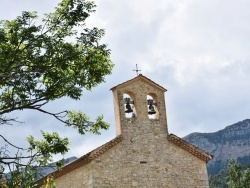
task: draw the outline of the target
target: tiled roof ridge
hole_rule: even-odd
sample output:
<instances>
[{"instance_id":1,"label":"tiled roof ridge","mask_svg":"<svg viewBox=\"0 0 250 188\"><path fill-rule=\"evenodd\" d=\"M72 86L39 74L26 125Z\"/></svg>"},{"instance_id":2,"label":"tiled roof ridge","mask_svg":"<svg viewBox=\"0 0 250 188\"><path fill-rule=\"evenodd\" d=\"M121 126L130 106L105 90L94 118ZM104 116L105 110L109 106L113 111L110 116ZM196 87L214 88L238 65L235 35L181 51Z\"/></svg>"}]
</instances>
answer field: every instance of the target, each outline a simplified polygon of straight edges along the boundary
<instances>
[{"instance_id":1,"label":"tiled roof ridge","mask_svg":"<svg viewBox=\"0 0 250 188\"><path fill-rule=\"evenodd\" d=\"M44 177L37 181L37 186L40 186L44 184L44 181L46 177L51 176L55 179L64 175L65 174L70 172L86 164L87 164L95 159L114 146L120 142L121 142L122 138L122 135L118 135L118 136L106 143L93 150L86 154L80 157L74 161L66 165L60 169L48 174Z\"/></svg>"},{"instance_id":2,"label":"tiled roof ridge","mask_svg":"<svg viewBox=\"0 0 250 188\"><path fill-rule=\"evenodd\" d=\"M150 79L145 76L144 76L141 74L139 74L139 75L133 78L122 83L115 86L110 89L111 90L115 89L115 88L120 86L124 84L127 84L129 82L133 81L133 80L138 78L141 77L147 80L148 81L153 83L157 86L165 91L167 91L167 89L166 89L160 85Z\"/></svg>"},{"instance_id":3,"label":"tiled roof ridge","mask_svg":"<svg viewBox=\"0 0 250 188\"><path fill-rule=\"evenodd\" d=\"M177 136L173 134L169 134L168 139L170 142L174 144L187 151L193 155L207 162L213 158L214 157L210 154L195 146L184 140Z\"/></svg>"}]
</instances>

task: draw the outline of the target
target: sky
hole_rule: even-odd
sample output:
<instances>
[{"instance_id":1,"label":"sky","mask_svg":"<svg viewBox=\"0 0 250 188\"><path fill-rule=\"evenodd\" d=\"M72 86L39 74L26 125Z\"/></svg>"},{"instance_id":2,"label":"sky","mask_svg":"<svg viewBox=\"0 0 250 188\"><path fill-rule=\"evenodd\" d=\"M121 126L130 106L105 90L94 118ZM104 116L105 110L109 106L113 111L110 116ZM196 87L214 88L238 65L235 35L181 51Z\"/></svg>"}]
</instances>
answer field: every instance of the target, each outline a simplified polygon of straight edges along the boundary
<instances>
[{"instance_id":1,"label":"sky","mask_svg":"<svg viewBox=\"0 0 250 188\"><path fill-rule=\"evenodd\" d=\"M75 101L65 98L54 102L45 107L49 110L54 111L69 109L82 110L93 120L98 115L103 114L105 120L111 124L109 131L102 131L102 135L94 136L89 134L82 136L77 134L76 130L64 127L51 117L33 111L22 111L13 113L24 124L9 126L0 127L0 133L15 144L25 146L25 137L31 134L39 138L40 130L49 131L56 131L61 135L69 137L71 144L71 151L64 157L81 156L115 137L114 109L111 88L136 76L135 68L137 63L142 74L167 89L165 96L169 132L181 137L185 136L193 132L214 132L222 129L227 126L249 118L250 108L250 14L250 0L157 0L153 1L147 0L96 0L96 11L87 22L88 27L96 27L105 29L106 34L102 41L111 49L111 59L115 66L111 75L106 77L106 82L99 85L91 91L84 91L81 100ZM13 19L24 11L36 11L41 15L52 11L60 0L2 0L0 8L0 19ZM0 140L1 145L5 144Z\"/></svg>"}]
</instances>

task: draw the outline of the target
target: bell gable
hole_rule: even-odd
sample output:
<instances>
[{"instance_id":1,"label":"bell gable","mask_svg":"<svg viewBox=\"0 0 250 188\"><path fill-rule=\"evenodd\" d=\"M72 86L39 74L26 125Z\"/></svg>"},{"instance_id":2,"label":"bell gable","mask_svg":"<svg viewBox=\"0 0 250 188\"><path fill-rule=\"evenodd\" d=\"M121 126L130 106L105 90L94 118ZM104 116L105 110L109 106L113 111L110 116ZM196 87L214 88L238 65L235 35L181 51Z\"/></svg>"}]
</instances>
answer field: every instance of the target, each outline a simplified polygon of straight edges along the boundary
<instances>
[{"instance_id":1,"label":"bell gable","mask_svg":"<svg viewBox=\"0 0 250 188\"><path fill-rule=\"evenodd\" d=\"M121 130L127 132L131 129L129 127L137 126L140 128L136 130L131 130L131 131L140 133L139 129L142 128L148 129L151 126L163 127L164 132L167 136L167 123L165 102L165 98L164 94L167 90L163 87L144 76L141 74L136 77L110 89L113 91L114 109L115 113L116 129L117 135L125 133Z\"/></svg>"}]
</instances>

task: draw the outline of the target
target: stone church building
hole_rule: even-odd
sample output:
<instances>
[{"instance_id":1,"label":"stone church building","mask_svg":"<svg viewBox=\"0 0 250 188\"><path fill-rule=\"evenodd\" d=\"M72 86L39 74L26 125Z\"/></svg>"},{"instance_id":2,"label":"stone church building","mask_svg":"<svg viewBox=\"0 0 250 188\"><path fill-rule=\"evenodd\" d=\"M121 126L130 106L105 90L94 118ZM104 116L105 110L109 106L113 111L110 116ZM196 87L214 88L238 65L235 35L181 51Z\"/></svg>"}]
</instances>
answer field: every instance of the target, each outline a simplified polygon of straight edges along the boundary
<instances>
[{"instance_id":1,"label":"stone church building","mask_svg":"<svg viewBox=\"0 0 250 188\"><path fill-rule=\"evenodd\" d=\"M111 89L113 93L116 128L116 136L115 138L65 166L61 170L50 173L54 178L58 188L128 188L132 187L139 188L209 188L206 164L213 156L194 146L173 134L168 133L166 110L164 94L167 90L141 74L134 78L116 86ZM45 179L41 179L38 184L42 184Z\"/></svg>"}]
</instances>

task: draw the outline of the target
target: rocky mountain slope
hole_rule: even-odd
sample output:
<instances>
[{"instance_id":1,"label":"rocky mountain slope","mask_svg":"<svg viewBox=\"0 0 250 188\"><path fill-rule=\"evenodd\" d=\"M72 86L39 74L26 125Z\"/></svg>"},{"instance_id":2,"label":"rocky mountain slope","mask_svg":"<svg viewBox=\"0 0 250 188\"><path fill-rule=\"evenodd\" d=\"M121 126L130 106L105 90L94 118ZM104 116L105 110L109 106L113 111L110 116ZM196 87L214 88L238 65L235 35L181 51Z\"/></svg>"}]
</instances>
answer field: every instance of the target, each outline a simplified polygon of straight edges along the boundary
<instances>
[{"instance_id":1,"label":"rocky mountain slope","mask_svg":"<svg viewBox=\"0 0 250 188\"><path fill-rule=\"evenodd\" d=\"M212 133L192 133L182 138L183 139L205 151L213 155L213 159L208 162L207 166L209 175L216 174L222 169L226 167L228 160L233 159L243 164L250 164L250 119L247 119L236 123L216 132ZM38 170L43 177L57 168L54 162L47 167L39 167ZM77 159L76 157L72 157L65 160L65 165Z\"/></svg>"},{"instance_id":2,"label":"rocky mountain slope","mask_svg":"<svg viewBox=\"0 0 250 188\"><path fill-rule=\"evenodd\" d=\"M236 123L216 132L212 133L192 133L182 138L194 145L213 155L215 157L210 161L209 161L207 165L209 174L213 174L217 173L220 169L225 168L228 160L233 159L243 163L250 162L250 119L247 119L240 122Z\"/></svg>"}]
</instances>

